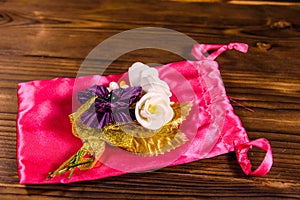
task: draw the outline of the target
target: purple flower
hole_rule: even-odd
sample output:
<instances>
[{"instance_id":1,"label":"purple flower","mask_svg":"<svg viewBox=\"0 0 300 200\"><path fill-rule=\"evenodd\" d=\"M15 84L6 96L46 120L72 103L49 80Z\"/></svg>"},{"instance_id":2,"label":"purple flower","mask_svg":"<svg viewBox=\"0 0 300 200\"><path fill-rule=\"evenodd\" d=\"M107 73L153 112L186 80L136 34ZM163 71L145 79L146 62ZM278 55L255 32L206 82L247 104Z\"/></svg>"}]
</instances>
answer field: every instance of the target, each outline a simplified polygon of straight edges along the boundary
<instances>
[{"instance_id":1,"label":"purple flower","mask_svg":"<svg viewBox=\"0 0 300 200\"><path fill-rule=\"evenodd\" d=\"M113 122L129 122L135 120L134 113L134 108L132 109L129 108L132 104L138 101L141 95L142 89L141 87L136 87L120 88L113 90L110 93L105 86L100 85L96 85L90 88L78 93L78 99L81 104L83 104L93 97L97 96L94 103L90 107L89 109L84 112L81 116L81 120L84 124L93 128L97 128L101 129L105 126Z\"/></svg>"}]
</instances>

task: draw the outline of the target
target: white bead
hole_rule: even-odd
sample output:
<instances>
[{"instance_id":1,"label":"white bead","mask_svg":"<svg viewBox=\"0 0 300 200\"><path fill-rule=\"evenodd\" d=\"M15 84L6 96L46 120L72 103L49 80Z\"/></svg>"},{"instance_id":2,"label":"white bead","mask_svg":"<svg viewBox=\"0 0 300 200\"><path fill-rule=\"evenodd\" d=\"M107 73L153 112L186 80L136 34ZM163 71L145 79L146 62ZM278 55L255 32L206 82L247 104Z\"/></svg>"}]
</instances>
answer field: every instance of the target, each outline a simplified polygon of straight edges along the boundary
<instances>
[{"instance_id":1,"label":"white bead","mask_svg":"<svg viewBox=\"0 0 300 200\"><path fill-rule=\"evenodd\" d=\"M119 87L118 83L114 82L112 82L109 84L109 88L112 90L118 89Z\"/></svg>"}]
</instances>

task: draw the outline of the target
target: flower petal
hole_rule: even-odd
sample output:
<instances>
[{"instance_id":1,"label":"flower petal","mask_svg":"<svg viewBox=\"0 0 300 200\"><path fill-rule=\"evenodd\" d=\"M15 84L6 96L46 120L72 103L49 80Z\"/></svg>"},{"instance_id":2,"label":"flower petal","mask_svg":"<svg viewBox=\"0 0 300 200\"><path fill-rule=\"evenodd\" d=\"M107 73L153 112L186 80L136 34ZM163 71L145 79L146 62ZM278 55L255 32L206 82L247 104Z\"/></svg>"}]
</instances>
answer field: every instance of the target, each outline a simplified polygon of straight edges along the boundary
<instances>
[{"instance_id":1,"label":"flower petal","mask_svg":"<svg viewBox=\"0 0 300 200\"><path fill-rule=\"evenodd\" d=\"M106 97L109 93L109 92L105 86L101 85L97 85L95 95L96 93L96 97L97 96L101 98L102 98Z\"/></svg>"},{"instance_id":2,"label":"flower petal","mask_svg":"<svg viewBox=\"0 0 300 200\"><path fill-rule=\"evenodd\" d=\"M133 121L130 115L129 110L124 110L120 111L113 111L112 114L115 122L131 122Z\"/></svg>"},{"instance_id":3,"label":"flower petal","mask_svg":"<svg viewBox=\"0 0 300 200\"><path fill-rule=\"evenodd\" d=\"M77 97L79 102L82 104L83 104L89 100L93 97L95 96L96 87L98 86L95 85L81 92L78 92L78 93Z\"/></svg>"},{"instance_id":4,"label":"flower petal","mask_svg":"<svg viewBox=\"0 0 300 200\"><path fill-rule=\"evenodd\" d=\"M146 65L140 62L138 62L134 63L128 70L129 80L131 86L141 86L141 75L143 71L149 69L149 66Z\"/></svg>"},{"instance_id":5,"label":"flower petal","mask_svg":"<svg viewBox=\"0 0 300 200\"><path fill-rule=\"evenodd\" d=\"M111 112L103 112L101 113L97 113L98 125L99 126L93 128L97 128L101 129L105 126L106 126L113 121L112 115Z\"/></svg>"},{"instance_id":6,"label":"flower petal","mask_svg":"<svg viewBox=\"0 0 300 200\"><path fill-rule=\"evenodd\" d=\"M93 104L91 107L82 114L80 118L81 118L81 122L84 124L93 128L98 127L99 123L97 118L97 114L95 110Z\"/></svg>"},{"instance_id":7,"label":"flower petal","mask_svg":"<svg viewBox=\"0 0 300 200\"><path fill-rule=\"evenodd\" d=\"M112 91L111 104L121 102L127 104L126 107L127 107L138 100L140 95L141 95L142 89L141 87L130 87L126 88L120 88ZM115 107L114 105L113 107Z\"/></svg>"},{"instance_id":8,"label":"flower petal","mask_svg":"<svg viewBox=\"0 0 300 200\"><path fill-rule=\"evenodd\" d=\"M129 79L131 86L142 86L143 90L143 91L147 92L154 91L160 91L164 93L169 97L173 96L168 85L168 84L160 79L158 71L154 68L152 68L142 63L138 62L136 62L130 67L128 72L129 76Z\"/></svg>"}]
</instances>

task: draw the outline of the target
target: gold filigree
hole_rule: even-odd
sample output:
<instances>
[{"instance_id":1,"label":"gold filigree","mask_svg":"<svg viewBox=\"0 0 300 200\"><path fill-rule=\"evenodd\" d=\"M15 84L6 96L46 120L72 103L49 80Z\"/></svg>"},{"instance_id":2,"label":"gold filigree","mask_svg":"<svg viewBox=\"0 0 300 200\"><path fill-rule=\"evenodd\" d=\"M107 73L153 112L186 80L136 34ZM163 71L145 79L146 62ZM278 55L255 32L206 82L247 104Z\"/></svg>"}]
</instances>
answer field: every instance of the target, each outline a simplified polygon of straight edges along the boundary
<instances>
[{"instance_id":1,"label":"gold filigree","mask_svg":"<svg viewBox=\"0 0 300 200\"><path fill-rule=\"evenodd\" d=\"M158 130L153 130L147 129L138 124L136 121L131 123L117 123L109 125L104 127L102 131L107 142L112 145L117 147L122 148L130 152L144 156L152 156L156 155L163 154L172 150L186 142L188 140L186 136L179 130L179 126L188 114L191 108L191 103L172 103L171 107L174 111L175 114L173 119L168 123Z\"/></svg>"},{"instance_id":2,"label":"gold filigree","mask_svg":"<svg viewBox=\"0 0 300 200\"><path fill-rule=\"evenodd\" d=\"M93 168L95 164L100 158L104 152L106 143L141 156L154 156L168 152L176 148L185 143L189 139L179 129L180 124L185 120L191 109L192 103L188 102L184 103L172 103L171 106L174 111L174 116L171 121L158 130L150 130L143 127L135 121L128 123L114 123L106 126L102 129L92 128L82 123L80 117L93 103L97 97L94 97L79 107L77 111L73 113L69 116L72 124L72 130L74 135L83 141L83 146L78 152L65 162L55 171L49 173L49 179L50 179L57 175L70 171L69 178L71 177L76 167L82 170L85 170Z\"/></svg>"}]
</instances>

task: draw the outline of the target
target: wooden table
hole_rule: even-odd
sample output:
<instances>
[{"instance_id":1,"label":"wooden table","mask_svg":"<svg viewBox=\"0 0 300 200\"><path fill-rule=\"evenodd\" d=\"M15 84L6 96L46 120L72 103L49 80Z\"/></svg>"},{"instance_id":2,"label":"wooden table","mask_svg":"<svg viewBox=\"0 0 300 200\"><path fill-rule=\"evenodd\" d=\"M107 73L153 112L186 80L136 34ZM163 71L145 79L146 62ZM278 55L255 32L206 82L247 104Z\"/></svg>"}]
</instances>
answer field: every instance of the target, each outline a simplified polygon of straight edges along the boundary
<instances>
[{"instance_id":1,"label":"wooden table","mask_svg":"<svg viewBox=\"0 0 300 200\"><path fill-rule=\"evenodd\" d=\"M300 64L299 54L300 48L300 4L296 0L286 1L275 0L270 1L175 0L156 1L88 0L84 1L58 0L45 1L39 0L28 1L24 0L0 0L0 193L0 199L153 199L242 198L278 199L287 198L295 199L300 197ZM128 174L94 181L64 185L20 185L17 172L16 149L17 83L26 81L62 77L75 77L82 61L93 48L105 39L126 30L146 26L169 28L184 33L200 43L225 43L236 41L247 43L250 47L248 54L241 54L233 51L227 52L216 60L221 64L221 73L229 96L247 99L239 102L256 111L252 113L236 105L234 106L236 114L240 117L251 139L266 137L273 147L274 164L270 173L262 178L249 177L243 174L233 153L174 167L170 167L147 173ZM169 52L152 49L143 49L128 53L120 57L106 70L105 74L125 72L132 62L139 61L151 63L167 63L183 59ZM257 167L265 154L255 149L249 155Z\"/></svg>"}]
</instances>

